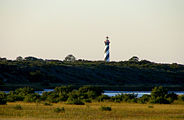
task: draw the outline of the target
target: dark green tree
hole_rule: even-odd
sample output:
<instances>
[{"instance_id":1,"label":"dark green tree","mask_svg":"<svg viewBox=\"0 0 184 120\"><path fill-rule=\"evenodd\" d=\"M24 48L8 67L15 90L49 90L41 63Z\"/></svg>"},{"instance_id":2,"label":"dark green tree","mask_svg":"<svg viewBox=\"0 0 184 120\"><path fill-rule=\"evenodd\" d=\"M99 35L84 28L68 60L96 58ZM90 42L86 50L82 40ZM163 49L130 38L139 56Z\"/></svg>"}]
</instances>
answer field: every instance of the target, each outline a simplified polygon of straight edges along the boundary
<instances>
[{"instance_id":1,"label":"dark green tree","mask_svg":"<svg viewBox=\"0 0 184 120\"><path fill-rule=\"evenodd\" d=\"M133 56L133 57L129 59L129 61L134 62L139 62L139 58L137 56Z\"/></svg>"},{"instance_id":2,"label":"dark green tree","mask_svg":"<svg viewBox=\"0 0 184 120\"><path fill-rule=\"evenodd\" d=\"M15 59L18 61L23 61L23 57L19 56Z\"/></svg>"},{"instance_id":3,"label":"dark green tree","mask_svg":"<svg viewBox=\"0 0 184 120\"><path fill-rule=\"evenodd\" d=\"M4 92L0 92L0 105L3 105L7 103L7 96Z\"/></svg>"},{"instance_id":4,"label":"dark green tree","mask_svg":"<svg viewBox=\"0 0 184 120\"><path fill-rule=\"evenodd\" d=\"M168 93L168 90L165 88L161 86L160 87L156 87L152 89L150 103L154 103L165 104L173 103L172 102L177 99L177 95L173 93Z\"/></svg>"},{"instance_id":5,"label":"dark green tree","mask_svg":"<svg viewBox=\"0 0 184 120\"><path fill-rule=\"evenodd\" d=\"M71 54L66 56L64 61L73 62L77 59Z\"/></svg>"}]
</instances>

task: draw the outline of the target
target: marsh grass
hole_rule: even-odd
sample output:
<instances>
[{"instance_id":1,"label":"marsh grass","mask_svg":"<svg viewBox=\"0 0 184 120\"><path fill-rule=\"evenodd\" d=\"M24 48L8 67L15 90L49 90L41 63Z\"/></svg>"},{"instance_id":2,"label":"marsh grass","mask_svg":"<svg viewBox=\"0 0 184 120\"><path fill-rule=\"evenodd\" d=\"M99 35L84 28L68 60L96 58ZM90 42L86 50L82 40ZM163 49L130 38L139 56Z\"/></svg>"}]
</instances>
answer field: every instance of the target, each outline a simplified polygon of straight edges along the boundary
<instances>
[{"instance_id":1,"label":"marsh grass","mask_svg":"<svg viewBox=\"0 0 184 120\"><path fill-rule=\"evenodd\" d=\"M16 103L7 103L7 105L0 105L0 120L46 120L60 120L58 119L67 120L91 120L95 119L102 120L151 120L184 120L184 105L180 104L172 104L168 105L158 104L154 104L154 109L151 109L147 107L152 105L150 104L142 104L122 103L102 102L86 103L86 105L69 105L64 103L60 103L54 104L51 106L46 106L42 104L30 103L18 102L14 102ZM112 110L113 111L101 111L99 108L102 106L111 106ZM58 108L62 109L60 108L64 107L64 112L54 112L54 109ZM14 108L17 104L21 105L23 109L21 110L15 110Z\"/></svg>"}]
</instances>

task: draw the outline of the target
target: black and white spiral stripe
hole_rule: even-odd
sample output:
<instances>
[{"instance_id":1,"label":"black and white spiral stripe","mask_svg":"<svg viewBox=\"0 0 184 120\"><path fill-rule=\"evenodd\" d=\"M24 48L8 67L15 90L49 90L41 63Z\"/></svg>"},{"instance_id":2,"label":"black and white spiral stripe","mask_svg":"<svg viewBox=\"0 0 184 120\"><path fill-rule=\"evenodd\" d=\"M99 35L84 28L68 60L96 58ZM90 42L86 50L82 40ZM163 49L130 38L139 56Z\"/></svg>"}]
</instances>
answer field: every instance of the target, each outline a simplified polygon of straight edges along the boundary
<instances>
[{"instance_id":1,"label":"black and white spiral stripe","mask_svg":"<svg viewBox=\"0 0 184 120\"><path fill-rule=\"evenodd\" d=\"M105 50L105 54L104 58L105 56L104 60L107 62L111 61L110 60L109 45L104 45L106 46Z\"/></svg>"}]
</instances>

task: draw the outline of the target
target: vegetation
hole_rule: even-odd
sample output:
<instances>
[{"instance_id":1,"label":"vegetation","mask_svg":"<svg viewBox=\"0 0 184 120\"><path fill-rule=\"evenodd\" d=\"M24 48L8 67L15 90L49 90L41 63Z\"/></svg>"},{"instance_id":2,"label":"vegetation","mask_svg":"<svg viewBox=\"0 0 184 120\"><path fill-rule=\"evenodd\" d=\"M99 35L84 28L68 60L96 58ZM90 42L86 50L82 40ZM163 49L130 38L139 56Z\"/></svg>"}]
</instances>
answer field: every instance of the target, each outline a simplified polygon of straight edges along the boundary
<instances>
[{"instance_id":1,"label":"vegetation","mask_svg":"<svg viewBox=\"0 0 184 120\"><path fill-rule=\"evenodd\" d=\"M163 87L156 87L152 90L151 95L145 95L139 98L138 98L136 94L119 94L115 96L110 97L102 94L104 92L100 88L92 86L84 86L77 89L72 86L62 86L60 87L56 87L53 91L49 92L45 92L41 95L34 93L34 89L29 87L21 88L16 89L16 90L6 94L2 92L0 94L1 101L4 100L4 105L0 105L0 119L5 119L14 118L22 120L27 119L46 119L50 120L57 119L78 119L82 120L93 119L123 119L127 120L134 119L140 120L144 119L157 120L161 120L165 119L170 120L170 119L175 120L179 119L184 119L183 114L184 114L183 110L184 98L182 94L182 96L178 96L173 93L168 93L167 89ZM11 102L7 102L11 97Z\"/></svg>"},{"instance_id":2,"label":"vegetation","mask_svg":"<svg viewBox=\"0 0 184 120\"><path fill-rule=\"evenodd\" d=\"M175 100L177 99L177 95L173 93L168 94L168 93L167 89L164 89L161 85L160 87L156 87L152 90L151 95L150 103L155 103L166 104L171 103Z\"/></svg>"},{"instance_id":3,"label":"vegetation","mask_svg":"<svg viewBox=\"0 0 184 120\"><path fill-rule=\"evenodd\" d=\"M157 103L162 104L168 104L172 103L176 100L179 99L180 101L184 101L184 97L183 96L179 96L179 98L176 94L172 93L168 93L167 89L161 86L160 87L156 87L151 91L151 95L143 95L142 97L138 98L136 94L118 94L115 96L110 97L106 95L103 95L103 90L100 88L92 86L85 86L78 88L80 89L75 89L71 86L62 86L60 87L56 87L53 91L49 92L45 92L41 95L34 93L34 89L29 87L19 88L14 91L10 91L10 92L6 94L2 92L0 92L0 103L2 104L6 104L6 102L13 102L20 101L29 102L29 103L33 102L37 103L44 102L43 104L48 106L52 103L65 102L66 104L83 105L86 103L91 103L92 101L105 102L109 102L107 101L114 102L118 102L139 103L144 104L148 103L157 104Z\"/></svg>"},{"instance_id":4,"label":"vegetation","mask_svg":"<svg viewBox=\"0 0 184 120\"><path fill-rule=\"evenodd\" d=\"M7 96L4 92L0 92L0 105L3 105L7 103Z\"/></svg>"},{"instance_id":5,"label":"vegetation","mask_svg":"<svg viewBox=\"0 0 184 120\"><path fill-rule=\"evenodd\" d=\"M136 103L137 101L137 95L133 94L119 94L115 96L110 97L112 98L110 99L114 102L132 102Z\"/></svg>"},{"instance_id":6,"label":"vegetation","mask_svg":"<svg viewBox=\"0 0 184 120\"><path fill-rule=\"evenodd\" d=\"M107 106L102 106L101 105L100 110L105 111L111 111L112 110L111 107Z\"/></svg>"},{"instance_id":7,"label":"vegetation","mask_svg":"<svg viewBox=\"0 0 184 120\"><path fill-rule=\"evenodd\" d=\"M22 106L18 104L19 105L17 105L13 108L17 110L22 110Z\"/></svg>"},{"instance_id":8,"label":"vegetation","mask_svg":"<svg viewBox=\"0 0 184 120\"><path fill-rule=\"evenodd\" d=\"M3 120L29 120L38 120L42 119L49 120L60 120L58 119L67 120L119 120L184 120L184 108L183 104L174 104L170 105L160 104L154 104L154 106L150 104L144 104L124 103L101 102L95 102L80 106L81 105L70 105L62 103L57 103L52 106L45 106L41 104L31 103L29 103L17 102L22 106L23 110L19 110L11 109L18 103L14 102L13 103L9 102L8 101L7 105L0 105L0 119ZM111 111L103 111L100 109L98 109L102 106L109 106L111 107ZM54 112L54 109L58 108L62 109L60 108L64 106L65 112Z\"/></svg>"},{"instance_id":9,"label":"vegetation","mask_svg":"<svg viewBox=\"0 0 184 120\"><path fill-rule=\"evenodd\" d=\"M46 106L52 106L52 104L48 102L47 102L42 103Z\"/></svg>"},{"instance_id":10,"label":"vegetation","mask_svg":"<svg viewBox=\"0 0 184 120\"><path fill-rule=\"evenodd\" d=\"M149 104L148 108L154 108L154 106L150 105Z\"/></svg>"},{"instance_id":11,"label":"vegetation","mask_svg":"<svg viewBox=\"0 0 184 120\"><path fill-rule=\"evenodd\" d=\"M58 107L54 109L54 112L58 113L62 112L66 112L65 111L64 107L60 108Z\"/></svg>"},{"instance_id":12,"label":"vegetation","mask_svg":"<svg viewBox=\"0 0 184 120\"><path fill-rule=\"evenodd\" d=\"M139 58L135 56L130 59L131 60L126 61L114 62L94 61L81 60L81 59L77 60L72 59L72 60L67 59L63 61L55 60L45 60L29 56L30 57L23 58L19 56L16 60L8 60L4 58L0 58L0 90L13 90L17 88L28 86L38 89L47 88L55 88L56 86L67 85L73 85L78 88L84 85L93 85L103 87L103 89L116 90L151 90L155 86L162 86L166 87L170 90L184 90L183 85L184 87L184 65L176 64L177 63L169 64L162 64L151 62L147 60L139 60ZM20 97L20 95L16 95L13 97Z\"/></svg>"},{"instance_id":13,"label":"vegetation","mask_svg":"<svg viewBox=\"0 0 184 120\"><path fill-rule=\"evenodd\" d=\"M180 95L179 97L178 95L178 99L181 101L184 101L184 95Z\"/></svg>"},{"instance_id":14,"label":"vegetation","mask_svg":"<svg viewBox=\"0 0 184 120\"><path fill-rule=\"evenodd\" d=\"M67 55L69 56L66 56L64 61L73 62L77 59L72 55Z\"/></svg>"}]
</instances>

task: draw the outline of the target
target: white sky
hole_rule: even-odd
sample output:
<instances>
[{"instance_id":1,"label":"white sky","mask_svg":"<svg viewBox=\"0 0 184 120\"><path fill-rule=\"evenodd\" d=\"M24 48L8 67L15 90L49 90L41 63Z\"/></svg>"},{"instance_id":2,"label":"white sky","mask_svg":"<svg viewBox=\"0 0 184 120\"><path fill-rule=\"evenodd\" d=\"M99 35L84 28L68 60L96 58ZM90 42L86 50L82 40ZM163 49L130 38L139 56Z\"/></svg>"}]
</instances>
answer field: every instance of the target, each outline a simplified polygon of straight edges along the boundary
<instances>
[{"instance_id":1,"label":"white sky","mask_svg":"<svg viewBox=\"0 0 184 120\"><path fill-rule=\"evenodd\" d=\"M179 63L184 64L184 0L0 0L0 57L5 57L9 59L14 59L18 56L33 56L45 59L58 59L63 60L68 54L72 54L79 59L98 60L104 60L104 41L107 34L110 38L111 43L110 46L110 58L114 61L128 60L131 56L137 56L141 59L145 59L156 62L167 63Z\"/></svg>"}]
</instances>

